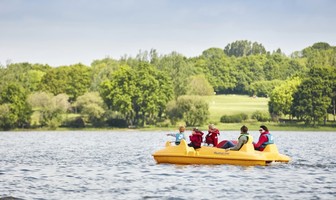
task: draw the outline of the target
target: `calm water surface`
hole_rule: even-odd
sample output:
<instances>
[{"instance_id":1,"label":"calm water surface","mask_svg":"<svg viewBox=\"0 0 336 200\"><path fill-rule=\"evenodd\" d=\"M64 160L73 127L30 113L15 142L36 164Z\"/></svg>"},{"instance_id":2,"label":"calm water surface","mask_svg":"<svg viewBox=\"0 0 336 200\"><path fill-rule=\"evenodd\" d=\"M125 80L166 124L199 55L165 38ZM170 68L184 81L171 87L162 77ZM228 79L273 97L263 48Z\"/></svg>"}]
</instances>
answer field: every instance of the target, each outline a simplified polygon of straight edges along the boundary
<instances>
[{"instance_id":1,"label":"calm water surface","mask_svg":"<svg viewBox=\"0 0 336 200\"><path fill-rule=\"evenodd\" d=\"M336 138L336 132L273 132L279 151L291 157L292 161L288 164L275 164L264 167L248 167L225 165L192 165L182 166L167 164L156 164L151 154L164 147L165 141L174 139L171 137L167 137L163 131L142 132L138 131L72 131L68 132L0 132L0 197L14 197L24 199L146 199L211 199L215 198L230 199L336 199L336 162L335 158L336 150L335 144ZM234 139L238 137L238 132L221 131L221 139ZM260 133L250 132L255 141Z\"/></svg>"}]
</instances>

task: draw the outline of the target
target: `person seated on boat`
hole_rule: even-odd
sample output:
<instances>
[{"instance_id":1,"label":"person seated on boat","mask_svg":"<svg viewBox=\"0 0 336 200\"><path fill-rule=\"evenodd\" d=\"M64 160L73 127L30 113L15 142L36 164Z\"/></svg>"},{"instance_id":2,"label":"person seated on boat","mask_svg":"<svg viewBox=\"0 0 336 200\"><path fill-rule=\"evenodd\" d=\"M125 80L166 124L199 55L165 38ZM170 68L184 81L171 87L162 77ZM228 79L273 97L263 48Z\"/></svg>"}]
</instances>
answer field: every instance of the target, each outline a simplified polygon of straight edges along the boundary
<instances>
[{"instance_id":1,"label":"person seated on boat","mask_svg":"<svg viewBox=\"0 0 336 200\"><path fill-rule=\"evenodd\" d=\"M274 140L272 135L270 133L267 127L263 125L261 125L259 130L260 134L259 139L257 143L253 143L254 147L254 149L259 151L263 151L268 144L274 144Z\"/></svg>"},{"instance_id":2,"label":"person seated on boat","mask_svg":"<svg viewBox=\"0 0 336 200\"><path fill-rule=\"evenodd\" d=\"M240 150L241 147L248 142L249 138L248 128L244 125L243 125L240 130L241 130L241 133L239 137L238 138L238 143L236 145L232 142L231 141L227 141L221 148L223 148L227 150L236 150L236 151Z\"/></svg>"},{"instance_id":3,"label":"person seated on boat","mask_svg":"<svg viewBox=\"0 0 336 200\"><path fill-rule=\"evenodd\" d=\"M184 134L185 130L185 126L179 126L179 133L168 133L167 136L171 136L175 137L175 144L178 145L179 145L182 139L185 139L185 135Z\"/></svg>"},{"instance_id":4,"label":"person seated on boat","mask_svg":"<svg viewBox=\"0 0 336 200\"><path fill-rule=\"evenodd\" d=\"M219 129L215 128L214 124L211 124L208 126L209 130L208 128L208 133L205 138L205 141L208 146L212 145L213 147L217 146L218 142L218 135L220 135Z\"/></svg>"},{"instance_id":5,"label":"person seated on boat","mask_svg":"<svg viewBox=\"0 0 336 200\"><path fill-rule=\"evenodd\" d=\"M195 149L201 148L201 144L203 139L203 135L204 133L197 128L193 128L192 135L189 136L191 142L187 145L190 147L193 147Z\"/></svg>"}]
</instances>

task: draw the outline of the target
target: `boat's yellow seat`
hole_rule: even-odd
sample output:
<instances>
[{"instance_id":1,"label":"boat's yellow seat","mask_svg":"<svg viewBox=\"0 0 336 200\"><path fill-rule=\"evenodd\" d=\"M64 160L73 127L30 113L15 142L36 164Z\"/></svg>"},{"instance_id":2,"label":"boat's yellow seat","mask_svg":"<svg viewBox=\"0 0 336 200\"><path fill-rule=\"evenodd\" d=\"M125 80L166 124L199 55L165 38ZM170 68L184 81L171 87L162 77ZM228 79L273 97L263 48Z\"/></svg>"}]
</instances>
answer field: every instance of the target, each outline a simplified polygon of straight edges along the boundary
<instances>
[{"instance_id":1,"label":"boat's yellow seat","mask_svg":"<svg viewBox=\"0 0 336 200\"><path fill-rule=\"evenodd\" d=\"M171 142L169 141L167 141L165 145L165 147L167 147L171 146Z\"/></svg>"},{"instance_id":2,"label":"boat's yellow seat","mask_svg":"<svg viewBox=\"0 0 336 200\"><path fill-rule=\"evenodd\" d=\"M252 143L253 141L253 137L251 136L249 136L249 140L241 147L239 151L248 152L252 151L252 152L254 151L254 147Z\"/></svg>"},{"instance_id":3,"label":"boat's yellow seat","mask_svg":"<svg viewBox=\"0 0 336 200\"><path fill-rule=\"evenodd\" d=\"M278 150L278 149L276 145L274 144L268 144L263 151L264 152L276 152L277 154Z\"/></svg>"}]
</instances>

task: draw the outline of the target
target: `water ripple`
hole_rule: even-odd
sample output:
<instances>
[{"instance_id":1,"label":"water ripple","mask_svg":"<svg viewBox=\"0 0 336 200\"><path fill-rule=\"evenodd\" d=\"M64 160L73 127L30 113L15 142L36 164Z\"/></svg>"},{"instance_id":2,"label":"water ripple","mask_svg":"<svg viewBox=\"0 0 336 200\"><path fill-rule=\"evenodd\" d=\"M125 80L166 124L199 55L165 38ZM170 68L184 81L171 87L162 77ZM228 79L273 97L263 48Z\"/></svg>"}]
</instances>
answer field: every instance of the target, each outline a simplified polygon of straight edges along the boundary
<instances>
[{"instance_id":1,"label":"water ripple","mask_svg":"<svg viewBox=\"0 0 336 200\"><path fill-rule=\"evenodd\" d=\"M305 132L274 132L279 150L292 157L290 164L273 163L268 166L261 166L249 167L226 165L184 165L156 164L151 155L155 151L164 147L165 138L165 132L134 132L103 131L96 132L0 132L0 159L0 200L9 197L21 199L61 199L189 199L193 198L202 199L210 199L214 198L229 199L336 199L336 163L334 156L336 152L335 148L326 148L327 142L336 140L336 133L321 133L327 140L320 140L319 146L316 146L317 133ZM222 136L232 137L236 136L236 132L226 132ZM287 143L287 141L297 141L296 145Z\"/></svg>"}]
</instances>

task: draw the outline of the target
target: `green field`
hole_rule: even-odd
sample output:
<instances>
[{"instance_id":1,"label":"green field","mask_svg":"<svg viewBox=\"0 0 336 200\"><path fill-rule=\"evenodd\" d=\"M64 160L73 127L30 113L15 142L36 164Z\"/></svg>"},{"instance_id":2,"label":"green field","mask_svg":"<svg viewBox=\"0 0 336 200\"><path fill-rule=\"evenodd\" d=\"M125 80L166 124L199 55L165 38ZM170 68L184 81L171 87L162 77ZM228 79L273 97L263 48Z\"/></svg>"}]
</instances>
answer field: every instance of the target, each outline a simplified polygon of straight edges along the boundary
<instances>
[{"instance_id":1,"label":"green field","mask_svg":"<svg viewBox=\"0 0 336 200\"><path fill-rule=\"evenodd\" d=\"M201 98L204 98L209 104L210 118L209 120L214 122L218 121L219 122L221 116L225 115L229 115L241 113L244 113L251 117L252 113L256 111L267 112L268 112L268 98L255 98L247 96L241 95L216 95L212 96L206 96Z\"/></svg>"},{"instance_id":2,"label":"green field","mask_svg":"<svg viewBox=\"0 0 336 200\"><path fill-rule=\"evenodd\" d=\"M209 103L209 109L210 113L209 120L210 123L214 123L220 130L238 130L243 125L247 125L250 130L258 130L260 125L266 125L272 130L297 131L336 131L335 123L324 126L320 126L316 127L308 126L303 123L293 124L283 124L275 122L259 122L255 120L250 119L241 123L220 123L221 116L225 115L229 115L241 113L245 113L251 118L252 113L256 111L268 112L268 98L263 98L259 97L255 98L243 95L216 95L212 96L206 96L202 97ZM205 125L200 128L204 129L208 129L206 125Z\"/></svg>"}]
</instances>

